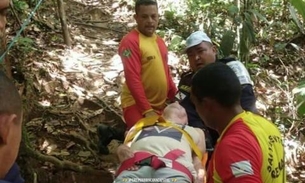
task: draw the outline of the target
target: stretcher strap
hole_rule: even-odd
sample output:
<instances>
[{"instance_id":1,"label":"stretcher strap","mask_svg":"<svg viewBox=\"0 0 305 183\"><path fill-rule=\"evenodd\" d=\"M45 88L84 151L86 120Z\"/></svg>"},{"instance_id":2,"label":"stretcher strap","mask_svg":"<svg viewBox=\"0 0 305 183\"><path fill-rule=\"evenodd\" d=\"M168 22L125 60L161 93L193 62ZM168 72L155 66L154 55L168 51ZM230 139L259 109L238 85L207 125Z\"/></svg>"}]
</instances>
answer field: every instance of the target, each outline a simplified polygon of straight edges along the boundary
<instances>
[{"instance_id":1,"label":"stretcher strap","mask_svg":"<svg viewBox=\"0 0 305 183\"><path fill-rule=\"evenodd\" d=\"M122 171L127 170L131 167L135 165L142 166L150 166L156 170L163 167L167 167L166 166L165 162L160 159L155 155L145 152L136 152L133 157L126 160L122 162L121 166L120 166L115 175L116 178ZM186 174L190 179L193 183L193 177L191 173L185 166L175 160L186 152L181 151L180 149L176 149L169 152L163 157L172 161L170 169L171 168Z\"/></svg>"},{"instance_id":2,"label":"stretcher strap","mask_svg":"<svg viewBox=\"0 0 305 183\"><path fill-rule=\"evenodd\" d=\"M154 125L166 127L171 127L182 133L185 136L189 143L192 149L196 155L201 161L203 157L203 156L201 152L195 143L192 138L187 132L176 125L170 122L166 121L160 116L153 116L151 117L143 118L136 123L133 128L133 131L127 135L124 142L125 144L133 140L133 139L138 132L144 128L151 126L156 126Z\"/></svg>"}]
</instances>

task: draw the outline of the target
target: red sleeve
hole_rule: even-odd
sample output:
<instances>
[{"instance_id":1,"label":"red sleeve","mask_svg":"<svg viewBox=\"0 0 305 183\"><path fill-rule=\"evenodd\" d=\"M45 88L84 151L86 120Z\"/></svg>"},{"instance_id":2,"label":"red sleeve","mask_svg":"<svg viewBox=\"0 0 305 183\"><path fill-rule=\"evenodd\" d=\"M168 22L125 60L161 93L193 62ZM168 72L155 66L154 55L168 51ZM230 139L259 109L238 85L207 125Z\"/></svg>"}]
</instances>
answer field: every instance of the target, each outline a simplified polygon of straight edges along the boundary
<instances>
[{"instance_id":1,"label":"red sleeve","mask_svg":"<svg viewBox=\"0 0 305 183\"><path fill-rule=\"evenodd\" d=\"M260 170L262 165L262 154L259 146L254 137L248 138L248 135L241 135L235 134L237 135L231 135L223 139L218 146L215 153L215 165L216 171L221 178L222 182L229 183L242 183L240 182L249 183L262 183Z\"/></svg>"},{"instance_id":2,"label":"red sleeve","mask_svg":"<svg viewBox=\"0 0 305 183\"><path fill-rule=\"evenodd\" d=\"M146 97L145 93L141 80L141 70L142 66L141 59L141 54L139 48L139 44L138 37L135 33L134 37L128 37L123 40L120 45L119 50L119 54L121 58L123 64L125 77L127 86L131 93L137 105L141 112L142 113L151 109L150 103L148 101Z\"/></svg>"}]
</instances>

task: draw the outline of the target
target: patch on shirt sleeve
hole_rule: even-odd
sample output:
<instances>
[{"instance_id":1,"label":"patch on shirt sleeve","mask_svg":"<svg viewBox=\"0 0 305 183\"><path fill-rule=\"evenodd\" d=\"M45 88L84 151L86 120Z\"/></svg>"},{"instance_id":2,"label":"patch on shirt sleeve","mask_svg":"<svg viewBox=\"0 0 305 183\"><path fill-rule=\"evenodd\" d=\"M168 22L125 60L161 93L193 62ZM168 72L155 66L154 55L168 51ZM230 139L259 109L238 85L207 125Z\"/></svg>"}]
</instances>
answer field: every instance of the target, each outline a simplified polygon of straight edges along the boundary
<instances>
[{"instance_id":1,"label":"patch on shirt sleeve","mask_svg":"<svg viewBox=\"0 0 305 183\"><path fill-rule=\"evenodd\" d=\"M249 160L244 160L246 161L242 161L234 163L233 163L230 165L232 173L235 177L239 177L247 175L253 175L254 173L252 167L252 166Z\"/></svg>"},{"instance_id":2,"label":"patch on shirt sleeve","mask_svg":"<svg viewBox=\"0 0 305 183\"><path fill-rule=\"evenodd\" d=\"M122 53L122 56L129 58L131 55L131 50L129 49L124 49Z\"/></svg>"}]
</instances>

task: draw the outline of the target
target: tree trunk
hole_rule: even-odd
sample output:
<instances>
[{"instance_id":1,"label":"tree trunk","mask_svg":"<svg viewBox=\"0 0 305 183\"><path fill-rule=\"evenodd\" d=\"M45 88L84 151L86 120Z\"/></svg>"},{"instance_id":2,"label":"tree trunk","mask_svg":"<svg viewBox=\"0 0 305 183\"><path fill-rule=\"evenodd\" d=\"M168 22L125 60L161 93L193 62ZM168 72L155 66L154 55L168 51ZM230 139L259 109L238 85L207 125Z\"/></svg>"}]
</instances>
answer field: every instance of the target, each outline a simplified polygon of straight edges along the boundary
<instances>
[{"instance_id":1,"label":"tree trunk","mask_svg":"<svg viewBox=\"0 0 305 183\"><path fill-rule=\"evenodd\" d=\"M59 16L61 23L63 34L65 44L69 47L71 47L72 43L71 44L71 39L68 28L66 21L66 16L63 3L63 0L57 0L58 8L59 12Z\"/></svg>"}]
</instances>

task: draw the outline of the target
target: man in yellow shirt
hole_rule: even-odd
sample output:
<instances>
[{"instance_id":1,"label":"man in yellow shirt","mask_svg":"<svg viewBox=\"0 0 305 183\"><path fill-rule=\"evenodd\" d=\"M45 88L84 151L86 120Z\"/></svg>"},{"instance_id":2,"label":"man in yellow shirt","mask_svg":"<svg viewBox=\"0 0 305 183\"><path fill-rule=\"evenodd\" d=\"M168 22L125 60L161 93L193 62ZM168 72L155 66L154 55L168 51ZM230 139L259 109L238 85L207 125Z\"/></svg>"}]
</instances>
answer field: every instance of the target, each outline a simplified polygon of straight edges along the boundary
<instances>
[{"instance_id":1,"label":"man in yellow shirt","mask_svg":"<svg viewBox=\"0 0 305 183\"><path fill-rule=\"evenodd\" d=\"M121 42L118 51L124 67L124 73L126 81L122 88L121 99L121 103L123 111L123 116L128 130L138 121L142 118L161 114L166 105L165 106L166 99L174 100L177 89L172 80L168 65L168 50L163 40L155 32L159 21L158 6L156 0L137 0L135 6L135 13L134 17L137 23L137 27L126 35ZM118 131L108 126L101 125L98 129L100 138L100 152L106 154L108 153L107 145L114 138L120 140L124 139L124 133Z\"/></svg>"},{"instance_id":2,"label":"man in yellow shirt","mask_svg":"<svg viewBox=\"0 0 305 183\"><path fill-rule=\"evenodd\" d=\"M157 3L155 0L137 0L135 7L136 14L134 16L137 23L137 28L128 33L122 40L119 47L119 54L122 60L126 82L123 86L121 100L123 111L125 121L127 125L127 129L129 129L138 121L144 117L154 115L161 112L165 106L166 99L174 99L177 90L173 82L169 71L168 62L168 50L162 38L155 34L159 19Z\"/></svg>"}]
</instances>

